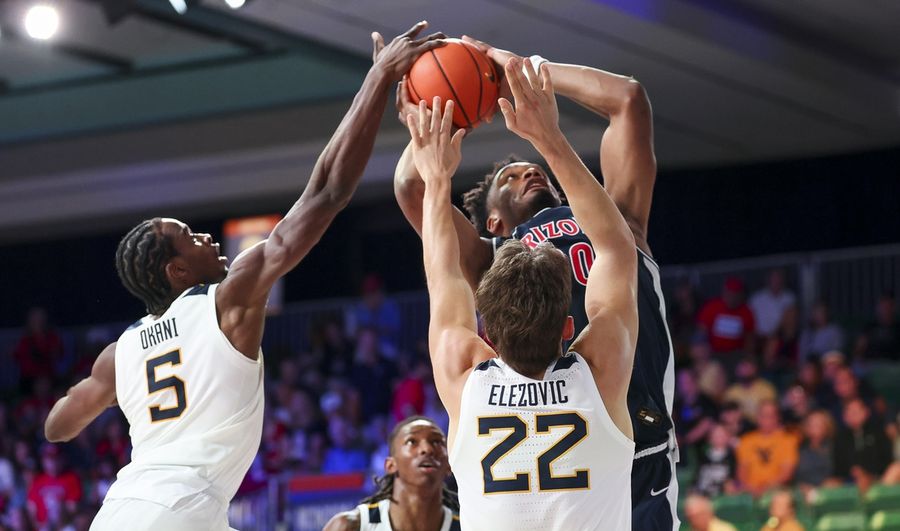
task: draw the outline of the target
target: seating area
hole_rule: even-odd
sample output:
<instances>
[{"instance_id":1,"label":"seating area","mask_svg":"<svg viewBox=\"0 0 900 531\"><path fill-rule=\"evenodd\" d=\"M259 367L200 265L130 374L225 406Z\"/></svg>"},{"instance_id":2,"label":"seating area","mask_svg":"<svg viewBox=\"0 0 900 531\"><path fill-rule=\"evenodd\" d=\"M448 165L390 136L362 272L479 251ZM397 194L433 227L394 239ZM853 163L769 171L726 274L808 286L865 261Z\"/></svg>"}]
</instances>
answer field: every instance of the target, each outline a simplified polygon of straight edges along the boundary
<instances>
[{"instance_id":1,"label":"seating area","mask_svg":"<svg viewBox=\"0 0 900 531\"><path fill-rule=\"evenodd\" d=\"M847 486L818 489L811 499L808 504L799 490L793 491L798 520L807 530L822 531L900 531L900 485L874 485L863 496L855 486ZM755 501L749 494L724 495L714 499L713 503L717 517L732 524L740 531L760 531L769 519L768 510L772 495L770 491ZM682 530L691 529L683 524Z\"/></svg>"}]
</instances>

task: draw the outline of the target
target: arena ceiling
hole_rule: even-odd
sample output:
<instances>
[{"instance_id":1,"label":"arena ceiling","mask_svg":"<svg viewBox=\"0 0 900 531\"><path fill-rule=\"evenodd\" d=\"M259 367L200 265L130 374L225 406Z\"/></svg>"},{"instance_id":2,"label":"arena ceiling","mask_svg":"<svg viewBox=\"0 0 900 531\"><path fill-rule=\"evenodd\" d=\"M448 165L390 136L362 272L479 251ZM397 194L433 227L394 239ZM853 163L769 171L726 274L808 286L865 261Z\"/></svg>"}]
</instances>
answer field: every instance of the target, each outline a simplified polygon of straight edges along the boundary
<instances>
[{"instance_id":1,"label":"arena ceiling","mask_svg":"<svg viewBox=\"0 0 900 531\"><path fill-rule=\"evenodd\" d=\"M469 34L520 53L538 53L552 60L593 65L637 77L649 91L654 108L657 154L662 168L683 168L804 157L900 145L900 4L894 1L794 0L461 0L446 2L419 0L252 0L236 11L220 0L189 1L186 13L177 14L167 0L43 0L59 9L62 24L55 39L43 43L26 37L19 21L33 0L1 0L0 15L0 242L128 225L147 213L167 213L188 217L284 208L302 187L318 153L334 129L368 67L373 29L392 36L421 18L450 35ZM389 111L360 193L362 198L391 194L389 179L407 136ZM478 130L466 143L464 169L472 177L499 155L514 151L528 156L532 150L496 123ZM563 128L581 153L594 153L602 126L593 116L573 105L561 104Z\"/></svg>"}]
</instances>

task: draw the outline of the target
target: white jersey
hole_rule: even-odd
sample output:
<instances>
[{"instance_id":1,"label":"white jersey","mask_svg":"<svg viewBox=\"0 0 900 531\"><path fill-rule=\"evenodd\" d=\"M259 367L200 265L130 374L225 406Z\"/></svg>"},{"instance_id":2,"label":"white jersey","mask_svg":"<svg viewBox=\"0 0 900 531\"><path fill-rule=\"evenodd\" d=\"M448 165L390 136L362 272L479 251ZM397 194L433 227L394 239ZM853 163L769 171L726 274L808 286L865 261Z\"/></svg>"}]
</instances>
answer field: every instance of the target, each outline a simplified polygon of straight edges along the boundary
<instances>
[{"instance_id":1,"label":"white jersey","mask_svg":"<svg viewBox=\"0 0 900 531\"><path fill-rule=\"evenodd\" d=\"M389 512L391 500L385 499L376 503L366 504L362 504L357 507L360 519L360 531L393 531L390 521ZM440 531L460 531L459 518L448 507L443 507L444 518L441 526Z\"/></svg>"},{"instance_id":2,"label":"white jersey","mask_svg":"<svg viewBox=\"0 0 900 531\"><path fill-rule=\"evenodd\" d=\"M540 381L518 374L498 358L483 362L471 372L463 388L458 424L450 453L450 464L458 483L462 528L466 530L494 530L501 529L555 531L588 530L631 531L631 471L635 444L614 424L607 411L588 365L579 354L572 352L554 361Z\"/></svg>"},{"instance_id":3,"label":"white jersey","mask_svg":"<svg viewBox=\"0 0 900 531\"><path fill-rule=\"evenodd\" d=\"M115 360L117 400L129 423L133 449L130 464L121 469L105 500L132 498L151 501L168 507L193 494L205 492L227 504L235 494L259 447L263 423L264 391L262 352L257 361L249 359L233 347L218 326L215 298L217 284L196 286L181 294L161 317L146 316L121 334L116 347Z\"/></svg>"}]
</instances>

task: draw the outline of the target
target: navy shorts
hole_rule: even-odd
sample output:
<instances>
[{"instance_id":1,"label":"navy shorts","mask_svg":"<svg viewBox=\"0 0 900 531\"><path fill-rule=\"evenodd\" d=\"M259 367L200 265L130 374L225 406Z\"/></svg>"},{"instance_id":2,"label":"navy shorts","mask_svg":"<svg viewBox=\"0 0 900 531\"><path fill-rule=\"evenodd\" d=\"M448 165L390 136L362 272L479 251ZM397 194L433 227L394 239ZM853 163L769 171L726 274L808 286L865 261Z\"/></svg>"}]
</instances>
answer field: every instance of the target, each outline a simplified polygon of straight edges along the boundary
<instances>
[{"instance_id":1,"label":"navy shorts","mask_svg":"<svg viewBox=\"0 0 900 531\"><path fill-rule=\"evenodd\" d=\"M678 486L675 471L674 453L666 447L660 451L648 455L636 454L632 469L632 531L671 531L679 529L680 524L677 514Z\"/></svg>"}]
</instances>

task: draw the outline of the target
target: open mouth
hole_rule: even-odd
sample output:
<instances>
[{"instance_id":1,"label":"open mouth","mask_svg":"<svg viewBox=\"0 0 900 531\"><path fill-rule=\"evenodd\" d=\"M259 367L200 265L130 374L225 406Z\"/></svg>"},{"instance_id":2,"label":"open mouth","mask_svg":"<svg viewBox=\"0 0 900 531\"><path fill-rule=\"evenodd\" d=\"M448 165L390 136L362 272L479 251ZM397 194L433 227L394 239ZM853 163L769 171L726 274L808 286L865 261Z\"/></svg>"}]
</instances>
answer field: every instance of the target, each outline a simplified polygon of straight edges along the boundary
<instances>
[{"instance_id":1,"label":"open mouth","mask_svg":"<svg viewBox=\"0 0 900 531\"><path fill-rule=\"evenodd\" d=\"M418 468L428 470L435 470L439 469L439 465L436 461L432 460L425 460L419 463Z\"/></svg>"}]
</instances>

